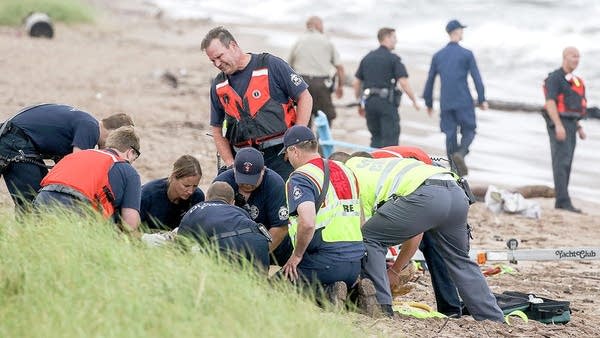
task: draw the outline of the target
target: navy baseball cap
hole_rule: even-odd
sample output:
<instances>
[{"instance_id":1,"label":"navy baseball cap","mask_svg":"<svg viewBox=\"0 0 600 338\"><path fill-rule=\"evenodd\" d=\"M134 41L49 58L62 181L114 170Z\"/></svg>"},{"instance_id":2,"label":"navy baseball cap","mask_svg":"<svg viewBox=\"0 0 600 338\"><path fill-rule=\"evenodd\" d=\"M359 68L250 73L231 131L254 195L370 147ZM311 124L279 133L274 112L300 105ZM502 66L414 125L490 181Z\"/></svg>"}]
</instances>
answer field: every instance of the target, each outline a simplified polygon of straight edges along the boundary
<instances>
[{"instance_id":1,"label":"navy baseball cap","mask_svg":"<svg viewBox=\"0 0 600 338\"><path fill-rule=\"evenodd\" d=\"M260 178L260 175L264 167L264 159L262 153L255 149L250 147L244 148L237 152L234 161L234 170L236 183L241 184L257 185Z\"/></svg>"},{"instance_id":2,"label":"navy baseball cap","mask_svg":"<svg viewBox=\"0 0 600 338\"><path fill-rule=\"evenodd\" d=\"M315 140L315 136L311 130L311 129L305 126L299 125L295 125L290 128L285 132L283 141L284 147L279 153L279 155L284 154L288 147L289 147L302 142L306 141Z\"/></svg>"},{"instance_id":3,"label":"navy baseball cap","mask_svg":"<svg viewBox=\"0 0 600 338\"><path fill-rule=\"evenodd\" d=\"M449 21L446 26L446 32L449 33L459 28L464 28L468 27L464 25L459 22L458 20L454 19L450 21Z\"/></svg>"}]
</instances>

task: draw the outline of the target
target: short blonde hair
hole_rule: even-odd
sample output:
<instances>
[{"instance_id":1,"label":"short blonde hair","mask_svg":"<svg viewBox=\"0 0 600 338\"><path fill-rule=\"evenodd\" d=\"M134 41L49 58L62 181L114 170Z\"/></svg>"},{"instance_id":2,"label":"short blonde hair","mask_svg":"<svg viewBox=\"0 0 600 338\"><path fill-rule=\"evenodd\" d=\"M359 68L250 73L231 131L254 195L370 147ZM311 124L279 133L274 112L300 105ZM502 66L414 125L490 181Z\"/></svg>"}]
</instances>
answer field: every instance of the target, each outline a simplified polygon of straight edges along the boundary
<instances>
[{"instance_id":1,"label":"short blonde hair","mask_svg":"<svg viewBox=\"0 0 600 338\"><path fill-rule=\"evenodd\" d=\"M130 126L124 126L118 128L110 133L106 141L106 148L112 148L116 149L121 152L125 152L131 148L134 148L139 151L140 147L140 141L138 136L136 135L134 127Z\"/></svg>"}]
</instances>

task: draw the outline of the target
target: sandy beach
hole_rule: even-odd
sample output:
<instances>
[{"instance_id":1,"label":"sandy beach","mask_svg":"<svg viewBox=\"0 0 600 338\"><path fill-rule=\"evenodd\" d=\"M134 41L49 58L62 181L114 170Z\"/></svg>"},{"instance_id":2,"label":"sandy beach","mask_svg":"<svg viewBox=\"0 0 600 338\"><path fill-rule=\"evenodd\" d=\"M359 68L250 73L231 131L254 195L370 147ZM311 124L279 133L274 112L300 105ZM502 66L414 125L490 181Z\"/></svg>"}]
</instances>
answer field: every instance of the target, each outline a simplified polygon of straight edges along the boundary
<instances>
[{"instance_id":1,"label":"sandy beach","mask_svg":"<svg viewBox=\"0 0 600 338\"><path fill-rule=\"evenodd\" d=\"M96 4L101 10L95 24L78 26L56 25L55 39L49 40L30 39L17 28L0 27L0 66L3 75L0 84L3 106L0 119L4 120L23 107L40 102L57 102L76 106L101 118L116 112L126 112L132 116L141 137L141 157L134 163L144 182L168 175L173 161L183 154L192 154L200 160L203 170L202 187L206 188L216 173L215 148L209 135L209 84L217 72L200 49L200 42L208 29L219 24L205 20L175 21L157 16L157 9L141 1L129 1L125 4L96 0ZM571 302L572 318L568 325L546 325L531 320L527 325L518 319L513 326L476 322L469 317L450 321L446 324L441 319L421 320L406 317L375 320L356 314L350 314L359 330L370 336L467 337L492 336L561 337L574 336L583 337L600 336L599 282L600 278L599 261L552 261L548 262L520 262L516 265L502 262L515 270L514 274L500 274L487 278L493 292L513 291L532 292L539 296ZM553 199L538 198L542 208L542 218L537 220L506 214L491 214L482 203L473 204L469 217L474 230L472 248L503 249L508 238L517 238L520 242L519 248L540 248L591 247L600 244L600 204L591 199L575 199L576 205L584 210L586 214L578 215L553 209ZM434 154L443 154L443 137L434 123L422 109L419 113L408 106L402 106L402 141L417 145ZM344 98L335 102L340 106L333 128L334 138L367 146L370 138L364 120L357 115L355 108L341 108L352 100L352 89L347 86ZM492 134L481 133L474 149L484 155L473 155L474 172L471 178L472 185L492 184L509 187L540 182L515 182L493 179L499 176L479 174L485 172L479 166L486 161L485 144L494 138ZM244 50L250 52L268 51L286 58L288 50L268 45L264 36L244 33L246 26L239 25L230 27ZM427 273L414 284L415 290L402 298L435 305L429 277ZM425 75L407 61L414 92L420 94ZM11 210L12 203L3 182L0 191L0 209ZM171 72L179 80L176 89L162 77L165 72ZM347 62L346 73L353 74L357 63ZM294 28L262 26L294 32ZM588 171L589 180L596 174ZM589 183L594 188L598 181ZM597 137L588 132L588 138Z\"/></svg>"}]
</instances>

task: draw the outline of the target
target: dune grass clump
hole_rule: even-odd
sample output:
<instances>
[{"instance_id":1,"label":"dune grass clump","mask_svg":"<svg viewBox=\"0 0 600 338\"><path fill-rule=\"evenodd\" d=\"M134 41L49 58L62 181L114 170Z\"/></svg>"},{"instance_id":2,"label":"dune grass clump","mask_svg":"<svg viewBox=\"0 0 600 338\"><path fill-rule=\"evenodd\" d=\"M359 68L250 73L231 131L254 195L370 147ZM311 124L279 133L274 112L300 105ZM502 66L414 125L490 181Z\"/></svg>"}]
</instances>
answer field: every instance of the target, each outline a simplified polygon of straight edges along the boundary
<instances>
[{"instance_id":1,"label":"dune grass clump","mask_svg":"<svg viewBox=\"0 0 600 338\"><path fill-rule=\"evenodd\" d=\"M17 223L11 216L0 216L0 337L38 337L49 336L72 337L330 337L351 337L359 334L346 314L320 310L312 301L285 282L268 281L265 276L254 271L250 265L242 266L230 263L226 258L211 250L193 253L176 246L152 248L115 230L114 225L94 216L82 216L61 212L51 212L42 217L30 216Z\"/></svg>"},{"instance_id":2,"label":"dune grass clump","mask_svg":"<svg viewBox=\"0 0 600 338\"><path fill-rule=\"evenodd\" d=\"M92 7L82 0L2 0L0 3L0 25L7 25L12 26L21 24L22 20L31 12L43 12L48 14L54 22L77 23L85 23L93 21L94 13Z\"/></svg>"}]
</instances>

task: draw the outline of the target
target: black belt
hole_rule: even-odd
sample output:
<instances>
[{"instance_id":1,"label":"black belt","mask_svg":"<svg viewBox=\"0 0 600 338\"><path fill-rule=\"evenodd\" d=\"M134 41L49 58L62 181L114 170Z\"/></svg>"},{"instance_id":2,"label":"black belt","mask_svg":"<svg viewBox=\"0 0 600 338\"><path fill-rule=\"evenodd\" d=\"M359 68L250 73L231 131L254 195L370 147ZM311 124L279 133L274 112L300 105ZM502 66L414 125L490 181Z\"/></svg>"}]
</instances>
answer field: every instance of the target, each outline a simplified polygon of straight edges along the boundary
<instances>
[{"instance_id":1,"label":"black belt","mask_svg":"<svg viewBox=\"0 0 600 338\"><path fill-rule=\"evenodd\" d=\"M433 185L440 186L451 187L457 185L455 180L449 180L431 179L427 179L421 184L425 186L428 185Z\"/></svg>"},{"instance_id":2,"label":"black belt","mask_svg":"<svg viewBox=\"0 0 600 338\"><path fill-rule=\"evenodd\" d=\"M223 239L248 233L256 232L258 232L253 229L254 228L248 227L233 231L219 233L214 235L209 238L212 240L216 240Z\"/></svg>"},{"instance_id":3,"label":"black belt","mask_svg":"<svg viewBox=\"0 0 600 338\"><path fill-rule=\"evenodd\" d=\"M255 148L258 150L265 150L265 149L283 144L283 136L279 136L259 143L248 144L247 146L237 147L239 146L233 146L234 150L237 152L242 149L250 146Z\"/></svg>"},{"instance_id":4,"label":"black belt","mask_svg":"<svg viewBox=\"0 0 600 338\"><path fill-rule=\"evenodd\" d=\"M374 96L378 96L382 98L388 98L391 92L389 88L382 88L373 87L365 89L364 93L367 97Z\"/></svg>"}]
</instances>

